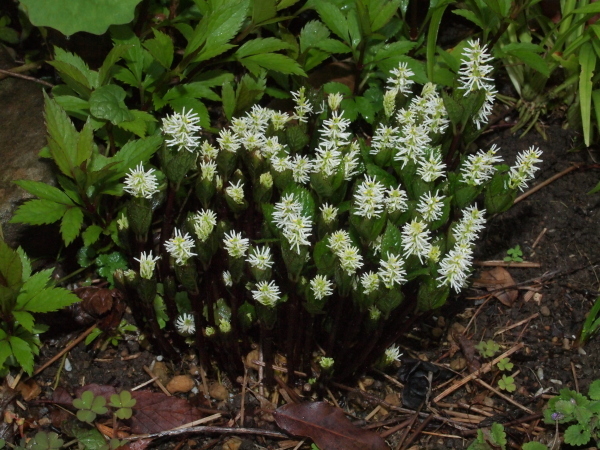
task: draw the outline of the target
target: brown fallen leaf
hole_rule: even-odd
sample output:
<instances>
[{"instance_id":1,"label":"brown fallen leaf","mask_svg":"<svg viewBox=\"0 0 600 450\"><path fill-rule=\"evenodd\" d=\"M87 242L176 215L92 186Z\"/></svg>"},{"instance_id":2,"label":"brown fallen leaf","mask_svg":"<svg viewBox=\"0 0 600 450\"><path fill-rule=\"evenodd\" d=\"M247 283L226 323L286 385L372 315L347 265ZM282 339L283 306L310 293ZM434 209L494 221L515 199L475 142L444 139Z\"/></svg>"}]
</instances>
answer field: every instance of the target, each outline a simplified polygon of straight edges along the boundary
<instances>
[{"instance_id":1,"label":"brown fallen leaf","mask_svg":"<svg viewBox=\"0 0 600 450\"><path fill-rule=\"evenodd\" d=\"M485 288L489 291L495 291L491 294L498 299L503 305L510 307L514 304L518 296L518 289L501 289L516 285L512 277L508 271L502 267L495 267L495 268L481 272L480 278L473 281L473 287L480 288Z\"/></svg>"},{"instance_id":2,"label":"brown fallen leaf","mask_svg":"<svg viewBox=\"0 0 600 450\"><path fill-rule=\"evenodd\" d=\"M382 438L374 432L356 427L347 419L342 410L323 402L287 404L272 412L279 427L293 435L310 437L321 450L387 450L388 446Z\"/></svg>"}]
</instances>

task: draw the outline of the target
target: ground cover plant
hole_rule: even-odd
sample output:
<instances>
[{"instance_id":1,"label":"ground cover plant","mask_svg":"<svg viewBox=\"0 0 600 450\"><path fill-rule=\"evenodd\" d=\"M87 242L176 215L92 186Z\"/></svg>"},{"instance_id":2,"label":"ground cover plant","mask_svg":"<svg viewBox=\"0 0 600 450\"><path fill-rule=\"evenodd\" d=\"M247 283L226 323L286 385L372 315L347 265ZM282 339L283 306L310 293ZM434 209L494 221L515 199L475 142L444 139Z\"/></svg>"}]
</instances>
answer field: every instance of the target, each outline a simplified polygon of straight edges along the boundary
<instances>
[{"instance_id":1,"label":"ground cover plant","mask_svg":"<svg viewBox=\"0 0 600 450\"><path fill-rule=\"evenodd\" d=\"M394 3L360 2L348 10L333 3L320 4L296 34L272 24L300 17L302 6L285 19L277 16L279 4L265 12L239 1L223 7L198 1L185 15L172 17L142 34L127 26L111 29L115 47L96 71L75 54L56 48L53 65L64 81L45 100L49 145L41 154L55 163L59 171L57 188L23 180L20 185L38 198L22 205L12 221L31 224L59 223L64 244L80 247L77 261L123 292L139 326L163 354L177 361L190 347L198 351L202 369L216 368L234 376L243 374L242 357L257 343L262 351L267 386L277 383L271 364L278 354L286 356L287 382L293 384L295 368L316 375L310 382L320 390L331 380L352 379L378 361L380 369L400 357L394 342L426 313L442 306L450 295L467 287L476 239L484 228L484 215L505 212L534 175L541 152L533 145L503 165L501 148L491 145L479 149L474 143L484 130L496 97L491 56L480 41L466 39L441 56L421 32L415 42L408 41ZM356 66L352 83L327 82L315 89L304 77L333 55L347 55ZM435 37L442 9L428 11L429 37ZM497 387L510 393L516 389L513 377L502 373ZM497 371L511 371L512 362L502 359ZM511 252L511 263L523 256Z\"/></svg>"}]
</instances>

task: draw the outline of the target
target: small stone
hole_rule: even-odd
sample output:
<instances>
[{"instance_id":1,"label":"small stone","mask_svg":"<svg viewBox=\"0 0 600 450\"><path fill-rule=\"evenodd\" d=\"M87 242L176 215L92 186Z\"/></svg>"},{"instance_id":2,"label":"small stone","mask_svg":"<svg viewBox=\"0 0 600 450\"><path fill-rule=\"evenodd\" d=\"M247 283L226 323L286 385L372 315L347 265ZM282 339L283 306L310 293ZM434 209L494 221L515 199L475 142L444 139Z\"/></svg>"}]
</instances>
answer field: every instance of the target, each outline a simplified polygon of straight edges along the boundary
<instances>
[{"instance_id":1,"label":"small stone","mask_svg":"<svg viewBox=\"0 0 600 450\"><path fill-rule=\"evenodd\" d=\"M438 327L434 327L431 332L433 337L436 338L440 338L443 334L443 329Z\"/></svg>"},{"instance_id":2,"label":"small stone","mask_svg":"<svg viewBox=\"0 0 600 450\"><path fill-rule=\"evenodd\" d=\"M256 349L248 353L246 357L246 361L245 362L247 367L258 371L259 370L259 366L252 361L258 361L260 360L260 356L259 351Z\"/></svg>"},{"instance_id":3,"label":"small stone","mask_svg":"<svg viewBox=\"0 0 600 450\"><path fill-rule=\"evenodd\" d=\"M450 366L452 370L456 371L460 371L464 369L467 365L467 361L465 358L461 357L457 357L450 362Z\"/></svg>"},{"instance_id":4,"label":"small stone","mask_svg":"<svg viewBox=\"0 0 600 450\"><path fill-rule=\"evenodd\" d=\"M194 381L190 375L177 375L170 380L166 386L166 388L171 394L180 393L186 393L192 390L195 385Z\"/></svg>"},{"instance_id":5,"label":"small stone","mask_svg":"<svg viewBox=\"0 0 600 450\"><path fill-rule=\"evenodd\" d=\"M540 308L540 312L543 316L547 317L550 316L551 313L549 308L545 305L544 305Z\"/></svg>"},{"instance_id":6,"label":"small stone","mask_svg":"<svg viewBox=\"0 0 600 450\"><path fill-rule=\"evenodd\" d=\"M152 368L152 372L164 386L165 385L169 382L168 370L167 366L164 362L160 361L156 361Z\"/></svg>"},{"instance_id":7,"label":"small stone","mask_svg":"<svg viewBox=\"0 0 600 450\"><path fill-rule=\"evenodd\" d=\"M394 406L400 406L400 399L398 394L394 393L390 393L388 394L387 394L384 400L387 403Z\"/></svg>"},{"instance_id":8,"label":"small stone","mask_svg":"<svg viewBox=\"0 0 600 450\"><path fill-rule=\"evenodd\" d=\"M569 339L568 338L564 338L562 348L565 350L570 350L571 348L571 344Z\"/></svg>"},{"instance_id":9,"label":"small stone","mask_svg":"<svg viewBox=\"0 0 600 450\"><path fill-rule=\"evenodd\" d=\"M236 437L232 437L225 441L222 447L222 450L238 450L241 446L243 442L242 440Z\"/></svg>"},{"instance_id":10,"label":"small stone","mask_svg":"<svg viewBox=\"0 0 600 450\"><path fill-rule=\"evenodd\" d=\"M209 396L217 400L222 401L228 399L229 395L229 391L222 384L218 383L212 383L209 387Z\"/></svg>"},{"instance_id":11,"label":"small stone","mask_svg":"<svg viewBox=\"0 0 600 450\"><path fill-rule=\"evenodd\" d=\"M364 377L361 381L364 387L367 388L368 388L373 385L374 381L376 381L372 378L370 377Z\"/></svg>"}]
</instances>

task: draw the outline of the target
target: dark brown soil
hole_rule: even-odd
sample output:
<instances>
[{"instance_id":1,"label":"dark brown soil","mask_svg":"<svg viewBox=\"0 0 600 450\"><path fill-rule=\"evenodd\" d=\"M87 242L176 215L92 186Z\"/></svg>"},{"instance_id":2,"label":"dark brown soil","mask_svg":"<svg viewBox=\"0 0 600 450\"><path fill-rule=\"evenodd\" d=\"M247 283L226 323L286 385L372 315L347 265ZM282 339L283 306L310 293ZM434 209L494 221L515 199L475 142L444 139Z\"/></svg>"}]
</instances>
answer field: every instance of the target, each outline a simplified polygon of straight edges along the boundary
<instances>
[{"instance_id":1,"label":"dark brown soil","mask_svg":"<svg viewBox=\"0 0 600 450\"><path fill-rule=\"evenodd\" d=\"M507 212L491 218L476 256L479 261L502 260L508 249L521 245L524 260L541 264L539 268L506 268L519 286L519 296L510 308L494 298L485 301L485 291L469 289L419 326L401 343L406 355L423 358L446 366L464 354L448 342L449 331L456 322L468 327L466 336L475 344L484 339L494 339L504 352L521 341L526 346L511 356L517 391L507 396L536 413L540 413L546 401L540 395L541 389L547 394L557 393L560 388L567 387L585 392L592 381L600 376L600 337L593 338L581 349L574 344L586 315L600 291L600 195L586 195L600 180L597 162L599 156L597 149L574 151L574 134L557 127L548 127L548 141L533 132L521 139L506 132L491 132L484 136L485 145L498 144L507 163L513 164L517 152L535 144L543 150L543 165L536 179L537 184L577 163L582 165L520 202ZM108 384L128 390L149 379L142 366L150 366L157 355L143 349L134 341L122 341L117 348L110 346L102 353L80 344L69 354L72 371L61 371L58 384L72 392L76 387L90 383ZM422 412L444 415L450 405L462 401L472 406L490 405L493 416L481 424L489 426L494 421L503 423L528 415L524 411L500 398L479 384L469 383L441 401L444 406L423 407ZM433 420L425 430L439 435L421 434L412 444L419 448L466 448L474 433ZM201 436L195 435L164 439L151 444L156 448L222 448L225 436ZM361 397L331 386L332 395L357 418L363 418L376 406L372 403L360 402ZM374 372L365 375L375 379L369 393L382 398L387 394L401 392L398 386ZM57 373L57 362L36 378L42 389L41 399L51 397ZM71 334L47 341L39 361L46 361L83 329ZM48 409L35 406L35 400L25 404L27 411L20 411L20 415L37 421L48 413ZM243 444L249 448L278 448L277 441L247 436ZM526 434L506 427L517 445L530 439ZM189 362L170 366L173 374L188 373ZM481 376L489 384L497 387L498 371ZM404 429L388 437L388 442L395 448ZM375 415L369 422L382 421L400 413L391 410L387 416ZM499 334L496 333L537 313L531 320ZM275 429L262 415L254 424ZM231 393L236 393L241 385L232 379ZM228 407L213 400L212 407ZM439 394L442 389L435 388L430 398ZM537 289L536 296L531 295L531 289ZM374 431L383 432L382 426Z\"/></svg>"}]
</instances>

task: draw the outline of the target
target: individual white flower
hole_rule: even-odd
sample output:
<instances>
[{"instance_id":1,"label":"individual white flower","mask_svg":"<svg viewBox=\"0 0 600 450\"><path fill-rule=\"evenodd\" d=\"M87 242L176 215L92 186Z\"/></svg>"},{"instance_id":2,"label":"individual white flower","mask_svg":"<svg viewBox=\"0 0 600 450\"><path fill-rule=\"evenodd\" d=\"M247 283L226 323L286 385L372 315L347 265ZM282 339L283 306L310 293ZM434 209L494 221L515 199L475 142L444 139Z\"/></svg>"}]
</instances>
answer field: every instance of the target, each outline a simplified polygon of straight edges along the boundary
<instances>
[{"instance_id":1,"label":"individual white flower","mask_svg":"<svg viewBox=\"0 0 600 450\"><path fill-rule=\"evenodd\" d=\"M218 326L221 333L227 334L228 333L231 331L231 324L229 320L225 319L220 319Z\"/></svg>"},{"instance_id":2,"label":"individual white flower","mask_svg":"<svg viewBox=\"0 0 600 450\"><path fill-rule=\"evenodd\" d=\"M329 94L327 99L329 108L333 111L337 111L339 108L343 99L343 95L340 93L331 93L333 94Z\"/></svg>"},{"instance_id":3,"label":"individual white flower","mask_svg":"<svg viewBox=\"0 0 600 450\"><path fill-rule=\"evenodd\" d=\"M390 74L394 76L387 79L388 86L393 89L395 89L402 93L410 93L412 84L415 82L409 78L415 75L412 71L408 66L406 62L401 62L398 67L392 70Z\"/></svg>"},{"instance_id":4,"label":"individual white flower","mask_svg":"<svg viewBox=\"0 0 600 450\"><path fill-rule=\"evenodd\" d=\"M394 284L401 285L406 282L406 272L404 268L404 263L400 256L388 252L387 256L387 260L381 260L380 263L381 266L378 272L378 274L385 286L389 289L393 288Z\"/></svg>"},{"instance_id":5,"label":"individual white flower","mask_svg":"<svg viewBox=\"0 0 600 450\"><path fill-rule=\"evenodd\" d=\"M438 271L439 277L436 279L440 282L438 286L440 287L449 284L457 293L465 286L472 259L472 253L469 245L458 244L451 250L450 250L440 263L440 267Z\"/></svg>"},{"instance_id":6,"label":"individual white flower","mask_svg":"<svg viewBox=\"0 0 600 450\"><path fill-rule=\"evenodd\" d=\"M194 334L196 329L195 322L194 318L192 314L185 313L180 315L176 321L175 325L177 329L180 334L188 336Z\"/></svg>"},{"instance_id":7,"label":"individual white flower","mask_svg":"<svg viewBox=\"0 0 600 450\"><path fill-rule=\"evenodd\" d=\"M253 267L259 270L265 270L272 267L273 263L270 248L265 246L261 248L253 248L250 252L249 256L246 261Z\"/></svg>"},{"instance_id":8,"label":"individual white flower","mask_svg":"<svg viewBox=\"0 0 600 450\"><path fill-rule=\"evenodd\" d=\"M378 274L372 271L369 271L362 274L360 278L360 282L363 288L364 294L367 295L371 293L376 291L379 287L380 281Z\"/></svg>"},{"instance_id":9,"label":"individual white flower","mask_svg":"<svg viewBox=\"0 0 600 450\"><path fill-rule=\"evenodd\" d=\"M475 205L467 207L463 211L463 216L454 229L453 232L456 237L457 242L461 243L470 244L476 240L480 231L483 230L486 221L484 217L485 213L485 210L479 210Z\"/></svg>"},{"instance_id":10,"label":"individual white flower","mask_svg":"<svg viewBox=\"0 0 600 450\"><path fill-rule=\"evenodd\" d=\"M229 234L225 233L223 241L226 250L229 256L233 258L240 258L244 257L247 250L250 244L248 238L242 238L242 234L231 231Z\"/></svg>"},{"instance_id":11,"label":"individual white flower","mask_svg":"<svg viewBox=\"0 0 600 450\"><path fill-rule=\"evenodd\" d=\"M356 271L358 269L363 266L362 257L359 252L358 248L352 245L347 245L340 250L337 254L340 260L340 265L343 270L345 270L348 275L353 275Z\"/></svg>"},{"instance_id":12,"label":"individual white flower","mask_svg":"<svg viewBox=\"0 0 600 450\"><path fill-rule=\"evenodd\" d=\"M280 299L280 292L279 288L274 281L269 281L268 284L265 280L257 283L255 287L256 289L251 292L254 300L263 305L269 307L274 307Z\"/></svg>"},{"instance_id":13,"label":"individual white flower","mask_svg":"<svg viewBox=\"0 0 600 450\"><path fill-rule=\"evenodd\" d=\"M283 129L287 123L291 118L287 113L278 111L272 111L271 116L271 122L275 131L278 131Z\"/></svg>"},{"instance_id":14,"label":"individual white flower","mask_svg":"<svg viewBox=\"0 0 600 450\"><path fill-rule=\"evenodd\" d=\"M198 146L199 137L193 135L202 129L197 125L200 120L197 114L193 113L190 109L187 114L184 107L182 113L175 113L170 116L165 117L162 121L163 125L163 133L171 137L165 141L168 146L176 146L179 150L184 149L193 152Z\"/></svg>"},{"instance_id":15,"label":"individual white flower","mask_svg":"<svg viewBox=\"0 0 600 450\"><path fill-rule=\"evenodd\" d=\"M477 115L473 119L473 120L477 127L477 129L481 129L481 127L488 123L488 119L492 112L494 104L497 91L490 87L485 93L484 102Z\"/></svg>"},{"instance_id":16,"label":"individual white flower","mask_svg":"<svg viewBox=\"0 0 600 450\"><path fill-rule=\"evenodd\" d=\"M176 264L181 265L185 264L189 258L197 254L191 252L194 246L194 243L188 232L182 236L181 231L176 228L174 230L174 237L165 242L165 247L171 256L176 259Z\"/></svg>"},{"instance_id":17,"label":"individual white flower","mask_svg":"<svg viewBox=\"0 0 600 450\"><path fill-rule=\"evenodd\" d=\"M291 163L292 173L294 181L301 184L307 184L310 180L310 174L313 169L313 163L308 157L298 154L297 154L292 157Z\"/></svg>"},{"instance_id":18,"label":"individual white flower","mask_svg":"<svg viewBox=\"0 0 600 450\"><path fill-rule=\"evenodd\" d=\"M251 151L263 148L266 141L263 135L257 132L253 133L254 132L247 131L241 136L240 140L244 147L249 151Z\"/></svg>"},{"instance_id":19,"label":"individual white flower","mask_svg":"<svg viewBox=\"0 0 600 450\"><path fill-rule=\"evenodd\" d=\"M229 152L234 153L241 147L240 139L228 129L222 129L219 134L217 141L219 144L221 149Z\"/></svg>"},{"instance_id":20,"label":"individual white flower","mask_svg":"<svg viewBox=\"0 0 600 450\"><path fill-rule=\"evenodd\" d=\"M332 146L320 145L316 150L316 156L314 160L314 171L322 174L325 176L331 176L337 171L341 163L341 152Z\"/></svg>"},{"instance_id":21,"label":"individual white flower","mask_svg":"<svg viewBox=\"0 0 600 450\"><path fill-rule=\"evenodd\" d=\"M215 174L215 186L217 191L221 191L223 187L223 180L221 176L217 174L216 176Z\"/></svg>"},{"instance_id":22,"label":"individual white flower","mask_svg":"<svg viewBox=\"0 0 600 450\"><path fill-rule=\"evenodd\" d=\"M284 154L283 156L273 155L270 160L271 166L275 171L280 173L286 170L293 170L293 165L292 160L288 154Z\"/></svg>"},{"instance_id":23,"label":"individual white flower","mask_svg":"<svg viewBox=\"0 0 600 450\"><path fill-rule=\"evenodd\" d=\"M508 186L509 189L518 189L522 191L526 188L529 181L534 178L534 173L540 169L534 165L541 162L540 156L541 158L542 151L534 146L531 146L528 150L521 152L517 157L516 165L510 168Z\"/></svg>"},{"instance_id":24,"label":"individual white flower","mask_svg":"<svg viewBox=\"0 0 600 450\"><path fill-rule=\"evenodd\" d=\"M384 200L386 207L388 213L392 213L398 211L403 212L408 209L408 197L406 193L399 185L398 188L391 188L386 191L386 197Z\"/></svg>"},{"instance_id":25,"label":"individual white flower","mask_svg":"<svg viewBox=\"0 0 600 450\"><path fill-rule=\"evenodd\" d=\"M380 217L383 212L385 196L384 198L385 186L379 182L373 177L366 176L364 181L359 185L354 196L355 212L356 215L368 218L368 219Z\"/></svg>"},{"instance_id":26,"label":"individual white flower","mask_svg":"<svg viewBox=\"0 0 600 450\"><path fill-rule=\"evenodd\" d=\"M217 223L217 218L215 213L211 210L206 210L202 209L201 211L195 214L192 218L192 222L194 229L194 231L199 240L202 242L206 241L206 240L212 232Z\"/></svg>"},{"instance_id":27,"label":"individual white flower","mask_svg":"<svg viewBox=\"0 0 600 450\"><path fill-rule=\"evenodd\" d=\"M353 177L359 173L357 169L359 165L359 161L358 156L360 153L359 145L357 141L351 143L350 149L342 158L342 164L344 172L344 179L347 181L351 181Z\"/></svg>"},{"instance_id":28,"label":"individual white flower","mask_svg":"<svg viewBox=\"0 0 600 450\"><path fill-rule=\"evenodd\" d=\"M494 164L502 162L502 158L495 155L499 149L495 144L486 152L480 149L476 154L472 154L468 156L461 169L464 182L472 186L476 186L480 185L491 178L496 170Z\"/></svg>"},{"instance_id":29,"label":"individual white flower","mask_svg":"<svg viewBox=\"0 0 600 450\"><path fill-rule=\"evenodd\" d=\"M310 282L310 286L314 296L317 300L321 300L324 298L333 294L333 283L327 279L327 277L323 275L316 275Z\"/></svg>"},{"instance_id":30,"label":"individual white flower","mask_svg":"<svg viewBox=\"0 0 600 450\"><path fill-rule=\"evenodd\" d=\"M345 132L351 122L347 119L343 118L343 112L332 111L331 118L323 121L323 126L320 131L322 137L332 141L338 146L346 145L350 133Z\"/></svg>"},{"instance_id":31,"label":"individual white flower","mask_svg":"<svg viewBox=\"0 0 600 450\"><path fill-rule=\"evenodd\" d=\"M259 105L254 105L244 118L246 123L248 124L248 131L255 133L264 134L268 126L268 123L271 118L272 113L270 109L263 107Z\"/></svg>"},{"instance_id":32,"label":"individual white flower","mask_svg":"<svg viewBox=\"0 0 600 450\"><path fill-rule=\"evenodd\" d=\"M384 355L384 365L389 365L396 361L399 361L402 354L399 349L397 345L392 345L385 350Z\"/></svg>"},{"instance_id":33,"label":"individual white flower","mask_svg":"<svg viewBox=\"0 0 600 450\"><path fill-rule=\"evenodd\" d=\"M426 97L426 109L427 115L424 120L432 133L443 133L448 126L450 122L447 116L447 112L442 98L437 93L434 88L433 94ZM425 98L425 92L423 95Z\"/></svg>"},{"instance_id":34,"label":"individual white flower","mask_svg":"<svg viewBox=\"0 0 600 450\"><path fill-rule=\"evenodd\" d=\"M319 364L323 370L329 370L333 368L334 364L334 359L329 357L321 357L319 360Z\"/></svg>"},{"instance_id":35,"label":"individual white flower","mask_svg":"<svg viewBox=\"0 0 600 450\"><path fill-rule=\"evenodd\" d=\"M120 217L117 220L117 226L119 231L121 231L129 229L129 224L127 216L125 214L121 213Z\"/></svg>"},{"instance_id":36,"label":"individual white flower","mask_svg":"<svg viewBox=\"0 0 600 450\"><path fill-rule=\"evenodd\" d=\"M398 137L399 129L381 124L377 128L371 142L371 147L370 154L375 155L382 151L389 149L394 149L398 144Z\"/></svg>"},{"instance_id":37,"label":"individual white flower","mask_svg":"<svg viewBox=\"0 0 600 450\"><path fill-rule=\"evenodd\" d=\"M402 245L404 252L404 256L407 257L414 255L418 257L420 262L423 263L423 257L427 256L430 250L431 246L430 240L431 238L429 230L427 228L426 223L415 218L411 222L404 225L402 231Z\"/></svg>"},{"instance_id":38,"label":"individual white flower","mask_svg":"<svg viewBox=\"0 0 600 450\"><path fill-rule=\"evenodd\" d=\"M226 287L231 287L233 286L233 282L231 274L229 271L224 271L222 275L223 281Z\"/></svg>"},{"instance_id":39,"label":"individual white flower","mask_svg":"<svg viewBox=\"0 0 600 450\"><path fill-rule=\"evenodd\" d=\"M146 198L150 199L154 194L158 192L158 184L157 177L153 173L155 170L151 168L146 172L144 171L143 164L140 162L136 168L129 171L124 181L125 187L122 189L137 198Z\"/></svg>"},{"instance_id":40,"label":"individual white flower","mask_svg":"<svg viewBox=\"0 0 600 450\"><path fill-rule=\"evenodd\" d=\"M396 106L396 99L398 92L396 89L389 89L385 91L383 101L384 113L387 119L393 116Z\"/></svg>"},{"instance_id":41,"label":"individual white flower","mask_svg":"<svg viewBox=\"0 0 600 450\"><path fill-rule=\"evenodd\" d=\"M212 145L207 141L204 141L201 146L200 150L200 154L203 159L206 160L215 160L218 155L218 149Z\"/></svg>"},{"instance_id":42,"label":"individual white flower","mask_svg":"<svg viewBox=\"0 0 600 450\"><path fill-rule=\"evenodd\" d=\"M266 172L262 174L261 174L259 178L259 182L261 186L268 189L272 187L273 185L273 178L270 172Z\"/></svg>"},{"instance_id":43,"label":"individual white flower","mask_svg":"<svg viewBox=\"0 0 600 450\"><path fill-rule=\"evenodd\" d=\"M402 108L398 110L396 116L396 120L399 126L403 128L408 126L412 126L416 124L416 116L415 111L409 108Z\"/></svg>"},{"instance_id":44,"label":"individual white flower","mask_svg":"<svg viewBox=\"0 0 600 450\"><path fill-rule=\"evenodd\" d=\"M320 210L322 215L323 220L326 224L330 224L334 222L336 218L339 211L340 210L336 207L327 203L325 203L321 206Z\"/></svg>"},{"instance_id":45,"label":"individual white flower","mask_svg":"<svg viewBox=\"0 0 600 450\"><path fill-rule=\"evenodd\" d=\"M229 185L226 189L226 193L235 203L240 204L244 204L244 193L243 189L244 185L240 179L235 185L230 180Z\"/></svg>"},{"instance_id":46,"label":"individual white flower","mask_svg":"<svg viewBox=\"0 0 600 450\"><path fill-rule=\"evenodd\" d=\"M292 214L288 216L282 228L282 233L288 242L291 248L295 248L297 253L300 253L300 245L310 245L308 238L310 237L312 229L312 222L309 217L298 214Z\"/></svg>"},{"instance_id":47,"label":"individual white flower","mask_svg":"<svg viewBox=\"0 0 600 450\"><path fill-rule=\"evenodd\" d=\"M307 115L313 112L313 108L312 106L306 97L306 89L303 85L298 92L291 92L293 98L296 103L294 118L301 122L307 122Z\"/></svg>"},{"instance_id":48,"label":"individual white flower","mask_svg":"<svg viewBox=\"0 0 600 450\"><path fill-rule=\"evenodd\" d=\"M378 321L381 316L382 313L381 312L376 306L371 306L369 309L369 318L373 321Z\"/></svg>"},{"instance_id":49,"label":"individual white flower","mask_svg":"<svg viewBox=\"0 0 600 450\"><path fill-rule=\"evenodd\" d=\"M262 154L265 158L270 159L274 156L277 155L284 150L284 147L279 143L277 135L266 139L262 148L261 149Z\"/></svg>"},{"instance_id":50,"label":"individual white flower","mask_svg":"<svg viewBox=\"0 0 600 450\"><path fill-rule=\"evenodd\" d=\"M140 258L133 258L140 263L140 276L145 279L152 279L156 263L160 258L160 256L154 257L152 255L152 250L147 255L146 252L142 252Z\"/></svg>"},{"instance_id":51,"label":"individual white flower","mask_svg":"<svg viewBox=\"0 0 600 450\"><path fill-rule=\"evenodd\" d=\"M442 157L440 151L437 149L430 149L419 161L419 166L416 173L426 182L431 182L436 180L437 178L445 176L444 170L446 166L442 161Z\"/></svg>"},{"instance_id":52,"label":"individual white flower","mask_svg":"<svg viewBox=\"0 0 600 450\"><path fill-rule=\"evenodd\" d=\"M203 180L212 181L215 176L217 170L217 166L215 162L213 161L210 161L206 162L200 162L201 178Z\"/></svg>"},{"instance_id":53,"label":"individual white flower","mask_svg":"<svg viewBox=\"0 0 600 450\"><path fill-rule=\"evenodd\" d=\"M417 206L417 211L422 215L423 219L427 222L431 222L442 218L444 202L443 204L444 196L438 194L437 190L433 196L431 192L427 192L420 197L419 202Z\"/></svg>"},{"instance_id":54,"label":"individual white flower","mask_svg":"<svg viewBox=\"0 0 600 450\"><path fill-rule=\"evenodd\" d=\"M302 211L302 205L296 199L292 193L282 196L281 201L276 203L274 207L274 211L272 215L273 219L273 223L280 229L284 227L289 220L292 215L299 215Z\"/></svg>"},{"instance_id":55,"label":"individual white flower","mask_svg":"<svg viewBox=\"0 0 600 450\"><path fill-rule=\"evenodd\" d=\"M351 244L350 234L345 230L337 230L330 235L328 239L328 246L332 251L333 253L338 254L342 249Z\"/></svg>"}]
</instances>

